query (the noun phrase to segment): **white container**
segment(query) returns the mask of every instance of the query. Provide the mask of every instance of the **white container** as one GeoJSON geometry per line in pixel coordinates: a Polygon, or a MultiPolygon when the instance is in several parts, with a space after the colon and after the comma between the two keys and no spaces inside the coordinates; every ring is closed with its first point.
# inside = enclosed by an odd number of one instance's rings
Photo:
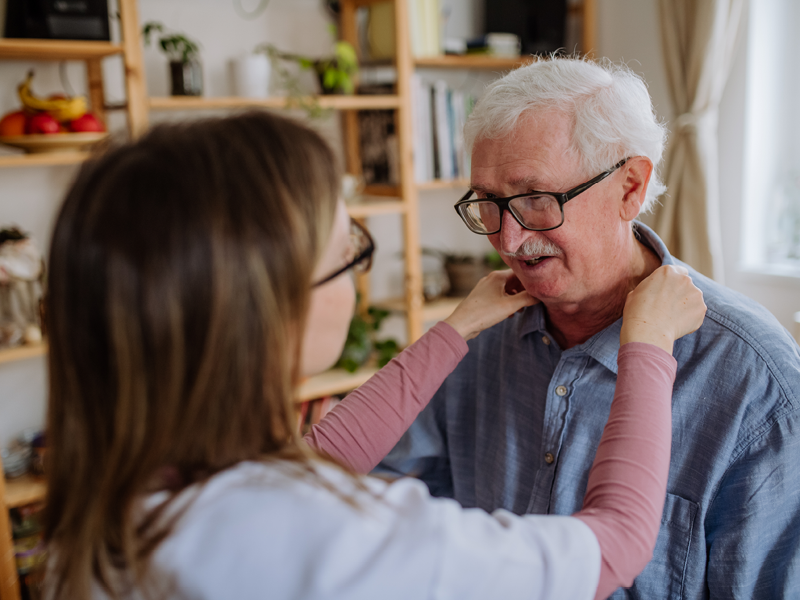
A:
{"type": "Polygon", "coordinates": [[[248,54],[231,61],[231,67],[234,96],[245,98],[266,98],[269,94],[269,84],[271,69],[271,65],[267,56],[263,54],[248,54]]]}
{"type": "Polygon", "coordinates": [[[488,33],[485,37],[486,43],[494,56],[503,57],[520,57],[521,43],[520,39],[517,35],[509,33],[488,33]]]}

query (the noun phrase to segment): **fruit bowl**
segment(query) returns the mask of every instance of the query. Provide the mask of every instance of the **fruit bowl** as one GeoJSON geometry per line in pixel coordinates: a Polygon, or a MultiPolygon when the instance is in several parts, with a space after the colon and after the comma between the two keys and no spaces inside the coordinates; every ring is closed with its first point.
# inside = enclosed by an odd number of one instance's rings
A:
{"type": "Polygon", "coordinates": [[[85,149],[103,140],[108,136],[108,132],[83,132],[77,133],[33,134],[13,136],[0,136],[0,144],[19,148],[28,153],[49,153],[70,152],[85,149]]]}

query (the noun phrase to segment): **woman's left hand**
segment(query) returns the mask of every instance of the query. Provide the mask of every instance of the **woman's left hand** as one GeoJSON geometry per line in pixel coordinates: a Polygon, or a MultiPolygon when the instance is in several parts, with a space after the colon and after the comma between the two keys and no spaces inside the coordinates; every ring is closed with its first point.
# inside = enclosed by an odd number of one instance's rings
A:
{"type": "Polygon", "coordinates": [[[515,275],[509,270],[494,271],[480,280],[470,294],[462,301],[445,321],[450,325],[466,340],[476,337],[481,331],[498,323],[525,307],[535,304],[539,301],[529,295],[522,287],[515,275]]]}

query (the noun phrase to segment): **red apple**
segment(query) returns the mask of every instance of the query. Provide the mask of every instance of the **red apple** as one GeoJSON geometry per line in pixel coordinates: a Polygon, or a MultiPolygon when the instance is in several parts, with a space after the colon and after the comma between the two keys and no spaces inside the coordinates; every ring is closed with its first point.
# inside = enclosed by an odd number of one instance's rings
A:
{"type": "Polygon", "coordinates": [[[26,133],[31,134],[54,134],[59,132],[59,123],[53,117],[46,113],[38,113],[28,119],[26,127],[26,133]]]}
{"type": "Polygon", "coordinates": [[[90,113],[87,113],[82,116],[69,122],[69,129],[73,132],[101,132],[105,131],[105,127],[97,117],[90,113]]]}
{"type": "Polygon", "coordinates": [[[7,113],[0,121],[0,136],[16,136],[23,135],[25,131],[27,116],[23,110],[7,113]]]}

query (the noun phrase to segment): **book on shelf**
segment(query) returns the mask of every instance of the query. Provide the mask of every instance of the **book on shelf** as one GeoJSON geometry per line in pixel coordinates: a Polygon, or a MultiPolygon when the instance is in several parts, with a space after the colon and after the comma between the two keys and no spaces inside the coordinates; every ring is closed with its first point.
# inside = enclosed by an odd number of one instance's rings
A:
{"type": "Polygon", "coordinates": [[[417,183],[424,183],[436,180],[450,181],[470,178],[469,159],[464,146],[463,128],[474,104],[474,99],[471,95],[460,90],[451,89],[444,80],[438,80],[432,83],[425,82],[418,74],[413,74],[411,83],[414,114],[413,122],[414,132],[414,170],[417,183]]]}
{"type": "Polygon", "coordinates": [[[407,0],[409,20],[411,51],[415,57],[435,56],[441,54],[441,28],[442,24],[440,0],[407,0]]]}

